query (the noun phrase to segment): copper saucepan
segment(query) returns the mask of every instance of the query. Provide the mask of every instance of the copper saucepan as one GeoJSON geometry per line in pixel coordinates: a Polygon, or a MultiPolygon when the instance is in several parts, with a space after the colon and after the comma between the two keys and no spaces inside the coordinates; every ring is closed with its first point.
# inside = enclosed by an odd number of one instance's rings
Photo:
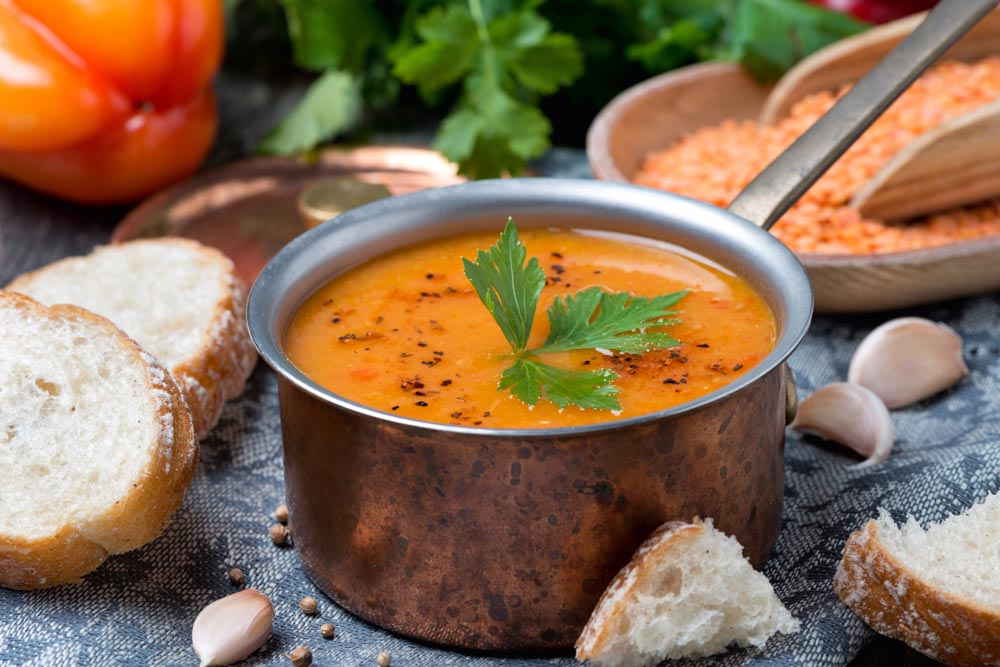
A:
{"type": "Polygon", "coordinates": [[[303,234],[275,256],[259,275],[250,296],[247,323],[261,355],[278,373],[286,487],[296,549],[309,576],[329,597],[366,620],[406,635],[441,644],[483,650],[553,650],[571,646],[605,586],[651,530],[667,520],[713,517],[718,527],[740,540],[753,564],[762,565],[775,542],[781,521],[786,384],[785,362],[807,331],[813,306],[808,279],[795,256],[761,227],[768,227],[943,49],[996,3],[982,0],[944,0],[919,29],[752,184],[728,211],[674,195],[628,185],[578,180],[518,179],[479,182],[409,194],[363,206],[303,234]],[[298,305],[317,288],[351,267],[399,247],[468,230],[498,230],[509,215],[522,227],[557,226],[615,231],[669,241],[713,260],[749,281],[768,303],[778,323],[778,343],[762,362],[729,385],[688,404],[638,417],[573,428],[496,430],[428,423],[377,411],[322,388],[297,369],[282,352],[284,332],[298,305]]]}

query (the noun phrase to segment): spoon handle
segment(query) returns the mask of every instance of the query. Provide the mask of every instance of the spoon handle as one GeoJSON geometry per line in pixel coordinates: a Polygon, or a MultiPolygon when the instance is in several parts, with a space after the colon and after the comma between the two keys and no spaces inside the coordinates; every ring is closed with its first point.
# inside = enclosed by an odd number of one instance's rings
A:
{"type": "Polygon", "coordinates": [[[941,0],[915,30],[804,133],[757,176],[730,204],[729,211],[768,229],[800,198],[913,81],[955,42],[983,17],[1000,4],[1000,0],[941,0]]]}

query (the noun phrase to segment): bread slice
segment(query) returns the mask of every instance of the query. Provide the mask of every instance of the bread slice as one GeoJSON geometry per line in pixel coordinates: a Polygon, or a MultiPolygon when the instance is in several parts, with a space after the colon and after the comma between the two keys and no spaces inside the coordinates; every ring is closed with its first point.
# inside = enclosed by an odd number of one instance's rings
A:
{"type": "Polygon", "coordinates": [[[170,373],[109,321],[75,306],[45,307],[24,295],[0,290],[0,456],[0,587],[30,589],[77,581],[111,555],[137,548],[158,536],[180,503],[192,477],[198,454],[190,414],[170,373]]]}
{"type": "Polygon", "coordinates": [[[841,600],[876,631],[901,640],[920,652],[951,666],[1000,665],[1000,495],[995,494],[962,514],[953,516],[924,530],[912,517],[898,528],[886,511],[849,537],[834,580],[834,589],[841,600]]]}
{"type": "Polygon", "coordinates": [[[70,303],[111,319],[171,371],[191,410],[197,435],[202,438],[216,423],[226,400],[239,396],[257,359],[245,322],[246,289],[235,273],[233,263],[221,252],[190,240],[175,237],[134,241],[101,247],[88,256],[65,259],[18,277],[7,288],[25,294],[45,304],[70,303]]]}
{"type": "Polygon", "coordinates": [[[743,549],[737,540],[716,530],[710,520],[691,523],[669,522],[657,529],[639,548],[629,563],[618,574],[605,591],[576,643],[576,657],[602,667],[644,667],[658,664],[661,660],[713,655],[724,652],[732,645],[762,647],[775,632],[790,633],[798,631],[799,624],[781,603],[764,575],[754,569],[742,554],[743,549]]]}

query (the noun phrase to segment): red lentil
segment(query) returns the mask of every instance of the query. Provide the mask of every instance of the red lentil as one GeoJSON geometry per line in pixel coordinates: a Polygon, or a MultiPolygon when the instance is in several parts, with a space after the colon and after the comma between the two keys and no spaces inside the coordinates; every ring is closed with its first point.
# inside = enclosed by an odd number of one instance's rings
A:
{"type": "MultiPolygon", "coordinates": [[[[1000,233],[1000,198],[979,205],[957,209],[900,224],[865,218],[847,205],[854,193],[900,150],[924,131],[1000,98],[1000,55],[971,64],[947,61],[931,69],[906,91],[771,230],[787,245],[798,252],[833,254],[862,254],[890,252],[928,247],[1000,233]]],[[[762,127],[751,121],[726,121],[719,125],[700,129],[665,150],[648,155],[633,182],[685,195],[724,207],[773,159],[830,108],[840,93],[824,92],[806,96],[793,107],[789,116],[774,125],[762,127]]]]}

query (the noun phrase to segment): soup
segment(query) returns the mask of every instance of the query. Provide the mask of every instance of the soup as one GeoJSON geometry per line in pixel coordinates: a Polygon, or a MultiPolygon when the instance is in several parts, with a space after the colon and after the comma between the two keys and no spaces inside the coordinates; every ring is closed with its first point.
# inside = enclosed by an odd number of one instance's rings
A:
{"type": "Polygon", "coordinates": [[[585,349],[544,355],[544,361],[562,368],[588,370],[607,369],[616,373],[621,409],[613,411],[558,406],[544,399],[531,406],[497,388],[499,379],[512,360],[510,345],[464,274],[461,258],[470,258],[497,241],[495,232],[467,233],[402,248],[347,271],[316,291],[299,307],[286,332],[284,349],[290,360],[318,384],[347,399],[389,413],[427,421],[485,428],[535,428],[575,426],[637,416],[675,406],[712,392],[746,373],[769,353],[776,341],[775,320],[760,296],[742,279],[705,259],[671,245],[627,235],[563,229],[526,229],[518,231],[530,257],[537,257],[547,277],[535,316],[528,347],[540,346],[548,334],[547,307],[556,296],[569,295],[591,286],[645,297],[691,290],[675,307],[680,323],[667,329],[680,345],[639,355],[585,349]]]}

